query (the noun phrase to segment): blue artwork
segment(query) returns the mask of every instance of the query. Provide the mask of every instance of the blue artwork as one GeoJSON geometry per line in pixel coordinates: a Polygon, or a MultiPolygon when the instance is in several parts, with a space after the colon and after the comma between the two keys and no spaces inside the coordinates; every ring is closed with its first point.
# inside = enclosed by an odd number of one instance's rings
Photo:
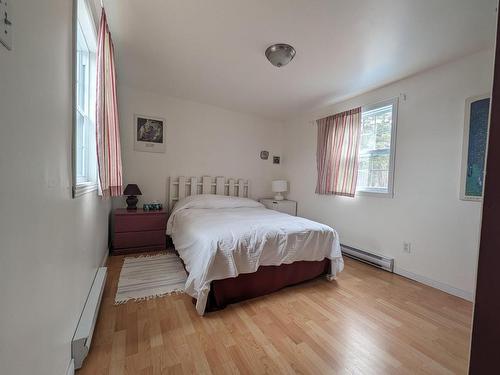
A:
{"type": "Polygon", "coordinates": [[[487,140],[490,99],[485,98],[471,102],[470,106],[468,122],[468,134],[467,157],[464,198],[467,199],[478,199],[482,197],[483,190],[484,172],[487,140]]]}

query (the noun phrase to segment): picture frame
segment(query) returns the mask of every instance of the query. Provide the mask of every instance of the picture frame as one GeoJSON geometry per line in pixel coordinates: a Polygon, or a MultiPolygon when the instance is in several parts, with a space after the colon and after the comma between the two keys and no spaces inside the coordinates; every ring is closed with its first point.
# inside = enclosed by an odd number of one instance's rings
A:
{"type": "Polygon", "coordinates": [[[145,115],[135,114],[134,117],[134,150],[142,152],[165,153],[166,149],[166,121],[164,118],[145,115]]]}
{"type": "Polygon", "coordinates": [[[491,94],[484,94],[477,96],[467,98],[465,102],[465,114],[462,153],[460,197],[461,200],[482,202],[483,196],[486,156],[489,125],[489,116],[490,110],[491,94]]]}

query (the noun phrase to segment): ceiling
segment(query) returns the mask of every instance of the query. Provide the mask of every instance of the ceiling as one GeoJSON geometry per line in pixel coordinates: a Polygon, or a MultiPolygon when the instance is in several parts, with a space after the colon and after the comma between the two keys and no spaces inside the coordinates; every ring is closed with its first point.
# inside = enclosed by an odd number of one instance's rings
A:
{"type": "Polygon", "coordinates": [[[115,47],[119,82],[140,89],[276,119],[284,119],[296,114],[358,94],[465,55],[494,46],[496,0],[209,0],[104,0],[115,47]],[[279,42],[290,43],[298,51],[295,59],[288,65],[279,69],[271,65],[263,54],[269,45],[279,42]]]}

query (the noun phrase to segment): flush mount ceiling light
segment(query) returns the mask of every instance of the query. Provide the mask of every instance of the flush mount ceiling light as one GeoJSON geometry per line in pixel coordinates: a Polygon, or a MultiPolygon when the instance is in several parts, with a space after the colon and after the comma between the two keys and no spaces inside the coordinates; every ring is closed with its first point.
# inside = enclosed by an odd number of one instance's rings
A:
{"type": "Polygon", "coordinates": [[[266,49],[265,54],[270,63],[277,67],[281,67],[288,64],[294,57],[297,51],[290,45],[281,43],[279,44],[275,44],[270,46],[266,49]]]}

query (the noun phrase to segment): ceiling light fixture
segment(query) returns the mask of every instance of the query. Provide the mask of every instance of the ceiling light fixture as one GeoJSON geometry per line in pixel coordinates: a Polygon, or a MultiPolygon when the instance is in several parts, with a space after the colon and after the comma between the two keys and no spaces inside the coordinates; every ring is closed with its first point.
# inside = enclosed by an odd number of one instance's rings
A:
{"type": "Polygon", "coordinates": [[[270,63],[278,68],[288,64],[294,57],[297,51],[290,45],[282,43],[278,43],[280,44],[275,44],[270,46],[266,49],[265,54],[270,63]]]}

